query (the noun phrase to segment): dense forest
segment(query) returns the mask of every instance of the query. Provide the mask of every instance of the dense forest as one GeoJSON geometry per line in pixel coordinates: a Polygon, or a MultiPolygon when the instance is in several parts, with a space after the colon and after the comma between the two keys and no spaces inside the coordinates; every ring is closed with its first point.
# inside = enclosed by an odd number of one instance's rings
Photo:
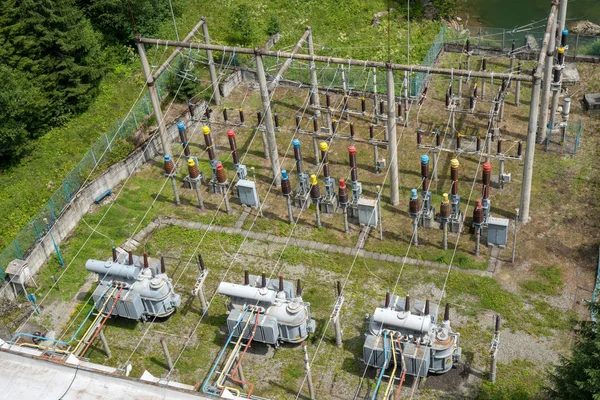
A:
{"type": "Polygon", "coordinates": [[[159,0],[2,0],[0,10],[0,73],[3,78],[0,83],[0,165],[8,165],[27,150],[31,140],[41,136],[52,127],[60,125],[87,108],[98,92],[98,87],[104,74],[113,66],[127,56],[127,48],[133,44],[135,30],[147,35],[155,33],[162,21],[171,16],[168,2],[159,0]],[[132,15],[136,16],[138,20],[134,22],[132,15]]]}

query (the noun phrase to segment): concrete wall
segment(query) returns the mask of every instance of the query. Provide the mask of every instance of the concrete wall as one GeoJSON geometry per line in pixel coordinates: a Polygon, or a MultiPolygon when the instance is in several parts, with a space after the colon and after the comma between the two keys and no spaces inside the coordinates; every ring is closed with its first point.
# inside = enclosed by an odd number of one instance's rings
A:
{"type": "MultiPolygon", "coordinates": [[[[57,242],[63,241],[77,225],[84,214],[87,213],[96,198],[108,189],[113,189],[130,175],[139,169],[144,163],[162,153],[159,135],[156,130],[146,142],[131,153],[127,158],[114,164],[100,176],[79,190],[65,210],[58,217],[51,229],[52,234],[57,242]]],[[[45,234],[34,246],[24,260],[28,262],[31,273],[35,274],[51,254],[55,252],[53,241],[49,234],[45,234]]],[[[167,126],[168,134],[171,141],[179,140],[177,125],[173,123],[167,126]]],[[[190,120],[189,112],[185,112],[176,121],[184,121],[187,127],[198,122],[190,120]]],[[[202,109],[206,105],[198,104],[196,108],[202,109]]]]}

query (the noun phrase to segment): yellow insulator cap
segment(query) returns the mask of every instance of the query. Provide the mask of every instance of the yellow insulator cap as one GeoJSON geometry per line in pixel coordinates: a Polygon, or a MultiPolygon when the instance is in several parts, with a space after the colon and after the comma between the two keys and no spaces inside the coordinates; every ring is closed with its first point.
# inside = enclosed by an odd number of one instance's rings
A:
{"type": "Polygon", "coordinates": [[[459,161],[457,160],[459,159],[452,159],[451,162],[451,167],[454,168],[458,168],[460,165],[459,161]]]}
{"type": "Polygon", "coordinates": [[[337,120],[336,119],[332,119],[332,122],[337,122],[337,120]]]}
{"type": "Polygon", "coordinates": [[[318,185],[317,175],[313,174],[310,176],[311,180],[311,185],[318,185]]]}
{"type": "Polygon", "coordinates": [[[476,81],[474,84],[474,87],[477,87],[478,85],[478,84],[476,81]]]}
{"type": "Polygon", "coordinates": [[[210,128],[207,126],[203,126],[202,129],[203,134],[206,135],[210,134],[210,128]]]}
{"type": "Polygon", "coordinates": [[[449,200],[448,193],[444,193],[443,196],[443,198],[442,203],[445,204],[449,203],[449,200]]]}
{"type": "Polygon", "coordinates": [[[188,161],[188,166],[192,167],[195,166],[195,163],[193,159],[191,157],[188,161]]]}
{"type": "Polygon", "coordinates": [[[464,136],[459,132],[457,132],[457,136],[460,137],[464,136]]]}
{"type": "Polygon", "coordinates": [[[563,47],[559,47],[557,51],[559,54],[564,54],[565,50],[565,48],[563,47]]]}
{"type": "Polygon", "coordinates": [[[319,147],[321,151],[326,152],[328,149],[329,148],[327,143],[323,141],[324,142],[320,142],[319,147]]]}
{"type": "Polygon", "coordinates": [[[240,107],[238,110],[239,111],[243,111],[243,108],[240,107]]]}

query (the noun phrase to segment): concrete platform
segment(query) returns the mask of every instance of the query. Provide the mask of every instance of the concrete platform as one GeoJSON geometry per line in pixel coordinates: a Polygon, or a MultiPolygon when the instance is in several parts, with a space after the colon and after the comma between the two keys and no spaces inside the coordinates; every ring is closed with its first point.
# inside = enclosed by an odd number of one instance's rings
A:
{"type": "Polygon", "coordinates": [[[0,399],[38,400],[43,399],[86,400],[142,399],[149,400],[169,399],[174,400],[209,400],[214,398],[157,386],[143,383],[135,379],[118,377],[91,371],[86,369],[69,366],[2,351],[0,355],[0,385],[2,389],[0,399]]]}
{"type": "Polygon", "coordinates": [[[566,63],[565,68],[562,73],[562,84],[564,87],[578,85],[580,82],[580,76],[578,72],[576,63],[566,63]]]}
{"type": "Polygon", "coordinates": [[[600,93],[589,93],[584,95],[584,102],[586,110],[596,110],[600,109],[600,93]]]}

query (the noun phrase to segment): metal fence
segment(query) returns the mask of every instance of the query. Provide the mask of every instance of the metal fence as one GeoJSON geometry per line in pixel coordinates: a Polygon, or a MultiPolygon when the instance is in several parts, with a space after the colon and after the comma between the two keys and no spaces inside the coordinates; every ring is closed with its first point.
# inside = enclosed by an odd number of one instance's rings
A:
{"type": "Polygon", "coordinates": [[[567,128],[564,133],[554,133],[554,135],[550,129],[549,131],[545,146],[545,150],[566,154],[576,154],[580,143],[583,126],[582,120],[577,121],[568,121],[567,128]]]}
{"type": "MultiPolygon", "coordinates": [[[[46,233],[82,186],[93,169],[105,163],[109,158],[109,154],[120,145],[119,138],[124,139],[132,135],[140,125],[151,113],[152,109],[148,92],[146,92],[134,105],[131,111],[124,120],[117,119],[105,133],[99,137],[73,169],[62,181],[60,186],[25,227],[18,233],[14,239],[0,254],[0,279],[5,280],[4,271],[9,262],[15,259],[23,259],[36,242],[46,233]]],[[[171,73],[167,71],[158,78],[155,84],[160,100],[167,92],[167,84],[171,73]]]]}
{"type": "MultiPolygon", "coordinates": [[[[538,30],[490,28],[491,27],[466,27],[462,29],[446,29],[446,38],[445,43],[464,45],[468,37],[472,46],[488,47],[510,51],[514,42],[516,51],[522,51],[539,50],[544,34],[543,31],[538,30]]],[[[596,36],[586,36],[573,33],[569,33],[566,40],[567,50],[567,54],[574,55],[585,55],[600,56],[600,37],[596,36]]]]}

